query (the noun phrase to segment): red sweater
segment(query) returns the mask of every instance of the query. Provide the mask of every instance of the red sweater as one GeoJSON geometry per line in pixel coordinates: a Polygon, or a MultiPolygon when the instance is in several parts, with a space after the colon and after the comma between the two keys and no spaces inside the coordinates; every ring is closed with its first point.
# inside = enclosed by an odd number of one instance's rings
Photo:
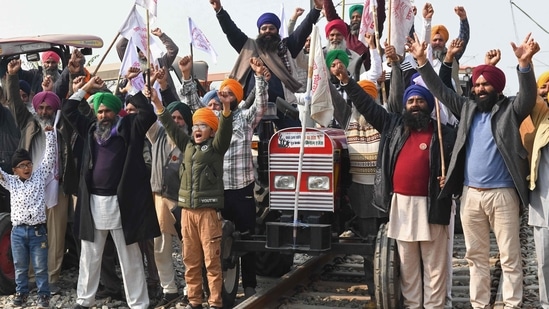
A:
{"type": "Polygon", "coordinates": [[[411,131],[410,135],[403,146],[396,161],[393,177],[393,182],[394,192],[408,196],[428,196],[428,189],[430,169],[429,159],[430,151],[430,145],[434,128],[430,124],[428,130],[416,131],[411,131]]]}

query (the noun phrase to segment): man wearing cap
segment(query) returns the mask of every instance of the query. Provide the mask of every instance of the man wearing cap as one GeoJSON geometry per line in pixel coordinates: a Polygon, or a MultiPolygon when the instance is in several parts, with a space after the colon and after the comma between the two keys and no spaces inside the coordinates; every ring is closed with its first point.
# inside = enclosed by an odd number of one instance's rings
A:
{"type": "MultiPolygon", "coordinates": [[[[294,93],[302,86],[294,77],[295,63],[291,58],[295,59],[302,49],[312,30],[312,25],[318,21],[322,7],[322,0],[314,0],[314,8],[307,15],[301,24],[286,38],[281,38],[279,34],[281,23],[280,19],[273,13],[264,13],[257,19],[258,36],[254,39],[250,38],[236,26],[227,12],[221,5],[221,0],[209,0],[215,12],[220,25],[231,46],[240,54],[230,74],[244,87],[244,97],[247,97],[254,88],[255,79],[250,68],[249,61],[252,57],[259,57],[272,74],[269,83],[268,102],[276,102],[277,96],[292,104],[297,103],[294,93]]],[[[278,128],[300,125],[298,121],[294,121],[288,118],[283,113],[278,113],[279,120],[274,120],[278,128]]]]}
{"type": "MultiPolygon", "coordinates": [[[[447,250],[447,226],[450,219],[451,197],[437,198],[441,188],[437,179],[441,176],[441,143],[445,158],[449,159],[455,138],[455,132],[449,127],[441,125],[442,142],[438,137],[438,127],[430,116],[435,103],[433,95],[424,87],[414,84],[404,90],[401,70],[394,70],[391,82],[391,90],[388,102],[391,111],[401,110],[402,114],[389,112],[364,91],[349,75],[343,64],[331,65],[330,72],[339,79],[342,87],[346,91],[356,108],[380,135],[379,149],[374,179],[373,206],[389,213],[388,236],[396,239],[400,260],[400,286],[404,301],[404,308],[442,308],[445,302],[446,292],[446,259],[441,259],[439,252],[447,250]]],[[[389,53],[392,66],[399,68],[398,55],[389,53]]],[[[395,49],[386,45],[388,52],[395,49]]]]}
{"type": "Polygon", "coordinates": [[[549,88],[549,71],[542,73],[539,77],[537,81],[538,93],[538,95],[542,97],[545,102],[549,104],[548,98],[549,88]]]}
{"type": "Polygon", "coordinates": [[[518,62],[517,71],[520,89],[514,100],[503,95],[506,79],[504,73],[496,67],[491,65],[476,66],[472,75],[472,99],[460,96],[444,85],[428,61],[426,51],[426,42],[420,43],[417,36],[409,41],[409,51],[418,61],[418,70],[427,86],[460,120],[456,143],[441,196],[450,196],[451,192],[462,188],[461,209],[461,218],[467,251],[466,258],[471,266],[470,299],[473,308],[485,308],[490,302],[489,243],[489,231],[493,228],[500,251],[503,276],[503,299],[506,308],[520,308],[522,300],[522,268],[519,237],[519,210],[529,204],[528,189],[526,181],[528,173],[528,151],[523,147],[519,131],[519,125],[530,113],[536,102],[537,90],[535,77],[532,66],[532,58],[540,49],[539,44],[528,34],[520,45],[510,43],[518,62]]]}
{"type": "MultiPolygon", "coordinates": [[[[350,6],[349,11],[350,24],[346,24],[337,13],[332,0],[323,0],[324,10],[328,23],[338,20],[341,21],[341,28],[339,32],[343,35],[343,39],[345,40],[346,48],[355,52],[358,54],[362,61],[364,70],[369,70],[371,66],[370,53],[372,52],[372,48],[366,45],[360,40],[359,35],[360,28],[364,6],[359,4],[357,4],[350,6]]],[[[379,34],[379,37],[381,37],[386,16],[385,11],[385,0],[378,0],[376,6],[377,22],[379,34]]],[[[328,30],[327,33],[326,37],[328,37],[328,30]]],[[[375,50],[375,43],[374,46],[374,51],[375,50]]]]}
{"type": "MultiPolygon", "coordinates": [[[[48,269],[51,293],[60,292],[57,283],[60,276],[65,249],[65,238],[69,207],[71,200],[70,196],[77,193],[78,174],[73,154],[72,141],[74,131],[72,127],[65,122],[64,118],[60,117],[56,127],[58,144],[56,152],[57,161],[53,176],[47,187],[47,204],[48,252],[48,269]]],[[[21,133],[20,147],[28,150],[31,154],[34,162],[40,162],[44,152],[45,142],[44,127],[55,125],[56,113],[60,110],[61,101],[55,93],[50,91],[37,92],[32,99],[32,104],[36,114],[31,113],[21,99],[18,73],[21,68],[21,60],[17,59],[10,62],[7,68],[7,82],[6,86],[11,109],[21,133]]]]}
{"type": "Polygon", "coordinates": [[[75,85],[78,89],[63,106],[63,114],[84,140],[84,148],[82,158],[82,166],[77,203],[75,211],[75,234],[81,241],[81,251],[76,303],[72,308],[89,308],[95,304],[95,294],[98,286],[102,252],[108,233],[112,236],[118,253],[126,295],[126,299],[130,308],[147,308],[149,304],[144,270],[138,241],[157,237],[161,234],[155,211],[148,172],[143,156],[145,134],[156,118],[151,106],[141,92],[132,97],[132,103],[140,112],[120,118],[118,114],[122,107],[122,102],[113,94],[106,92],[95,93],[92,101],[96,120],[81,114],[78,109],[78,104],[86,94],[104,87],[104,82],[98,77],[94,77],[84,84],[84,77],[78,77],[75,81],[75,85]]]}
{"type": "MultiPolygon", "coordinates": [[[[224,218],[233,222],[237,231],[255,233],[256,207],[253,192],[255,181],[252,152],[252,139],[254,130],[260,122],[267,108],[267,95],[270,73],[261,60],[254,57],[248,62],[255,74],[255,97],[254,102],[249,108],[245,109],[240,106],[244,94],[242,85],[234,79],[225,79],[221,84],[215,96],[220,101],[219,94],[231,94],[230,108],[233,115],[233,132],[229,148],[225,154],[223,167],[224,185],[224,207],[221,212],[224,218]]],[[[207,103],[208,97],[204,97],[202,103],[198,98],[196,91],[196,86],[192,86],[193,81],[189,80],[192,63],[189,56],[182,58],[179,64],[185,80],[181,93],[184,101],[195,111],[207,103]]],[[[249,252],[241,257],[242,284],[246,298],[254,294],[257,284],[254,252],[249,252]]]]}

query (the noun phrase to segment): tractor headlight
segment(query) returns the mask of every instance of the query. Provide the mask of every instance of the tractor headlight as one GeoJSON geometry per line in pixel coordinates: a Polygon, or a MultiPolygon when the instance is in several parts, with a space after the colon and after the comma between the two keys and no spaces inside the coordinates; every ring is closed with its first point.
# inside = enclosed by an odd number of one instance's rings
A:
{"type": "Polygon", "coordinates": [[[329,177],[325,176],[310,176],[308,179],[308,189],[311,190],[326,190],[326,191],[330,189],[330,186],[329,177]]]}
{"type": "Polygon", "coordinates": [[[281,176],[275,176],[274,179],[274,184],[276,189],[289,190],[293,190],[296,188],[295,183],[295,177],[290,175],[283,175],[281,176]]]}

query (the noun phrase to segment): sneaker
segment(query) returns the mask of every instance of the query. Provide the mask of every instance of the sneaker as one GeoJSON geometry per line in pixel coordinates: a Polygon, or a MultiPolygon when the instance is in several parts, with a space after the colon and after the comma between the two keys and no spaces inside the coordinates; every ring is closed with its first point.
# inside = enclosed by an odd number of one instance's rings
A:
{"type": "Polygon", "coordinates": [[[76,303],[70,308],[73,309],[89,309],[90,307],[83,306],[77,303],[76,303]]]}
{"type": "Polygon", "coordinates": [[[19,307],[26,303],[28,298],[28,294],[17,292],[14,296],[12,303],[13,305],[19,307]]]}
{"type": "Polygon", "coordinates": [[[164,293],[159,301],[159,302],[154,306],[159,307],[166,305],[170,303],[176,299],[179,298],[179,294],[177,293],[164,293]]]}
{"type": "Polygon", "coordinates": [[[38,302],[36,308],[49,308],[49,303],[50,297],[51,296],[42,294],[38,296],[38,302]]]}

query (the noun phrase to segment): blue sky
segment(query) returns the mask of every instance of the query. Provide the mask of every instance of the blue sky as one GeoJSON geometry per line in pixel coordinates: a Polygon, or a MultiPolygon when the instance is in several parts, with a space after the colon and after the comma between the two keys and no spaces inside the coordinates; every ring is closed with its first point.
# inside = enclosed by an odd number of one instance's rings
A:
{"type": "MultiPolygon", "coordinates": [[[[549,69],[549,35],[532,22],[524,13],[512,7],[511,2],[490,0],[486,1],[472,0],[453,1],[449,0],[433,0],[434,11],[433,24],[445,24],[449,30],[451,38],[456,37],[459,30],[459,19],[452,9],[458,5],[464,6],[468,14],[471,31],[471,39],[466,52],[461,61],[461,65],[475,65],[483,62],[485,51],[498,47],[502,52],[502,60],[499,65],[507,74],[507,85],[504,92],[509,95],[518,91],[517,77],[514,71],[517,62],[510,45],[511,41],[520,42],[528,32],[533,32],[534,38],[539,41],[542,49],[534,59],[536,77],[549,69]]],[[[34,0],[6,1],[2,6],[4,14],[0,20],[0,37],[4,38],[52,33],[70,33],[93,34],[101,37],[104,41],[104,47],[95,52],[102,57],[113,40],[135,1],[131,0],[97,0],[90,2],[63,0],[51,0],[47,2],[38,2],[34,0]]],[[[220,28],[209,0],[158,0],[158,19],[151,27],[158,26],[180,46],[180,57],[190,53],[187,19],[190,16],[211,42],[219,55],[217,64],[212,63],[210,56],[202,51],[194,51],[195,60],[204,60],[209,63],[210,73],[228,72],[237,56],[236,52],[231,48],[220,28]]],[[[257,32],[256,21],[258,16],[267,11],[279,14],[283,4],[288,18],[297,5],[309,9],[310,0],[294,0],[290,1],[272,0],[221,0],[222,4],[239,27],[250,36],[255,36],[257,32]]],[[[543,2],[527,0],[514,0],[515,4],[521,8],[544,28],[549,30],[548,5],[543,2]]],[[[113,49],[108,54],[104,63],[111,63],[119,60],[113,49]]],[[[426,1],[413,1],[420,11],[426,1]]],[[[347,9],[349,5],[364,2],[360,0],[346,1],[347,9]]],[[[321,34],[326,21],[322,20],[319,23],[321,34]]],[[[416,18],[416,28],[421,26],[421,18],[416,18]]],[[[337,10],[341,15],[341,5],[337,10]]],[[[336,5],[341,1],[333,0],[336,5]]]]}

